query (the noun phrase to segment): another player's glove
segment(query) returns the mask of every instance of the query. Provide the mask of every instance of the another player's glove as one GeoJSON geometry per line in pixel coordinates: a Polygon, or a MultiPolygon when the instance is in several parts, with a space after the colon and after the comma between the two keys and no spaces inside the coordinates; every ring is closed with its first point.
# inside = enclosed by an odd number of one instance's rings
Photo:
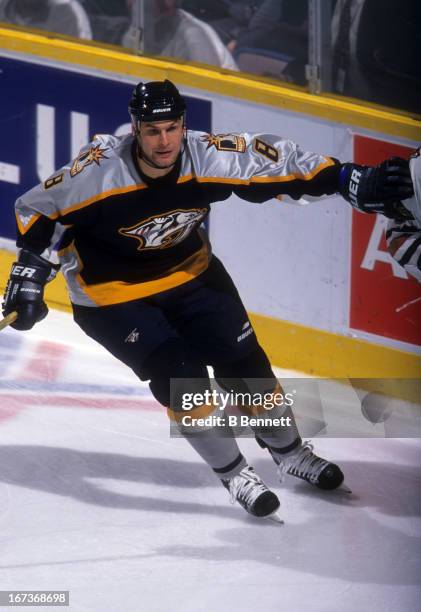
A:
{"type": "Polygon", "coordinates": [[[366,213],[378,213],[397,220],[412,219],[411,215],[399,201],[413,196],[413,187],[408,160],[397,157],[393,157],[384,161],[375,167],[365,166],[349,163],[343,164],[340,172],[339,183],[339,193],[355,208],[366,213]]]}
{"type": "Polygon", "coordinates": [[[10,276],[7,284],[2,307],[4,317],[13,311],[17,311],[18,317],[14,323],[12,323],[12,327],[18,330],[29,330],[38,322],[45,318],[48,312],[48,308],[43,299],[44,287],[48,280],[54,277],[55,271],[50,263],[41,257],[27,250],[22,250],[19,257],[18,261],[12,264],[10,276]]]}

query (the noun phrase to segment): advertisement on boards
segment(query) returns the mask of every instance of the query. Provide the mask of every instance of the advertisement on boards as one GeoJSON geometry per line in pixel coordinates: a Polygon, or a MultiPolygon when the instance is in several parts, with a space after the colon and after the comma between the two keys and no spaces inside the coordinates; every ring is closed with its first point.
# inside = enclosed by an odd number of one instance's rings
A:
{"type": "MultiPolygon", "coordinates": [[[[9,58],[0,57],[0,112],[1,122],[0,157],[0,237],[15,239],[14,203],[18,196],[48,177],[57,169],[76,156],[82,146],[98,133],[121,135],[130,132],[128,104],[134,83],[126,83],[110,78],[99,77],[66,69],[9,58]]],[[[211,132],[211,102],[186,96],[188,125],[190,129],[211,132]]]]}
{"type": "MultiPolygon", "coordinates": [[[[381,215],[365,215],[353,210],[352,231],[351,281],[350,316],[350,328],[421,346],[421,287],[419,282],[409,276],[387,251],[385,235],[388,219],[381,215]]],[[[405,146],[360,135],[354,135],[354,161],[360,164],[375,165],[391,156],[409,157],[413,149],[405,146]]]]}

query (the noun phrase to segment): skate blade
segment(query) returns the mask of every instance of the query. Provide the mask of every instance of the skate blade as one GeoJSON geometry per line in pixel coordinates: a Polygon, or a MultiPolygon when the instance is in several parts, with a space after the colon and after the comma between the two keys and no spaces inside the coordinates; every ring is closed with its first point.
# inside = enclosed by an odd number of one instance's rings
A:
{"type": "Polygon", "coordinates": [[[268,519],[279,524],[284,524],[284,520],[283,520],[278,512],[279,511],[276,511],[274,512],[266,517],[264,517],[268,519]]]}
{"type": "Polygon", "coordinates": [[[352,490],[346,485],[343,482],[338,488],[337,490],[348,494],[352,494],[352,490]]]}

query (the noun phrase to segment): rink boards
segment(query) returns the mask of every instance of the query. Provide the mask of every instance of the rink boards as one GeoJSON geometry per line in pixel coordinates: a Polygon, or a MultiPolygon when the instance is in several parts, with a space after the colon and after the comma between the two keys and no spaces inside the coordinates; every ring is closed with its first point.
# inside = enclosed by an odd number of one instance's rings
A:
{"type": "MultiPolygon", "coordinates": [[[[407,154],[420,141],[420,122],[382,109],[375,110],[348,102],[313,97],[305,93],[251,81],[241,76],[165,61],[129,56],[120,52],[52,38],[0,29],[0,61],[2,91],[8,91],[0,100],[5,136],[0,143],[0,237],[13,240],[13,203],[17,195],[43,179],[77,153],[81,145],[97,132],[122,134],[128,131],[127,100],[134,82],[171,77],[188,97],[189,127],[215,133],[248,132],[275,133],[296,141],[301,148],[363,163],[376,163],[390,154],[407,154]]],[[[341,198],[330,198],[299,207],[275,199],[262,205],[249,204],[234,197],[212,207],[210,233],[215,253],[222,258],[236,282],[260,338],[275,364],[321,375],[378,376],[420,376],[421,304],[419,284],[394,263],[384,246],[385,219],[359,216],[341,198]]],[[[69,306],[61,283],[55,282],[48,292],[52,305],[69,306]]],[[[0,288],[4,285],[11,256],[2,255],[0,288]]]]}

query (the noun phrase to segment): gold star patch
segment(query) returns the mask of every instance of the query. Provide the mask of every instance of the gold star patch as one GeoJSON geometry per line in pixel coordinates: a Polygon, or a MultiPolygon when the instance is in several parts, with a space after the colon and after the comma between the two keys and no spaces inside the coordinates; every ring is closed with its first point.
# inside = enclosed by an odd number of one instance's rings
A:
{"type": "Polygon", "coordinates": [[[84,170],[85,168],[95,162],[99,167],[101,159],[107,159],[107,156],[103,153],[108,149],[102,148],[99,144],[91,147],[88,151],[82,152],[74,161],[71,168],[70,173],[71,177],[75,176],[84,170]]]}

